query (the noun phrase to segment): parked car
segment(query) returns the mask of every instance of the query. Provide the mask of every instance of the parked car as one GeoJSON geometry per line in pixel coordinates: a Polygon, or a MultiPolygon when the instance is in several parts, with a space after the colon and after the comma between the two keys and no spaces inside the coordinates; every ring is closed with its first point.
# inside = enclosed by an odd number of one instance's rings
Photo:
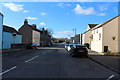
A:
{"type": "Polygon", "coordinates": [[[72,57],[77,56],[83,56],[88,57],[88,51],[87,47],[86,47],[83,45],[78,44],[74,44],[71,50],[70,49],[70,54],[72,57]]]}
{"type": "Polygon", "coordinates": [[[37,48],[37,44],[35,43],[30,43],[28,44],[27,45],[27,49],[36,49],[37,48]]]}
{"type": "Polygon", "coordinates": [[[69,44],[67,48],[68,53],[71,49],[72,49],[74,44],[69,44]]]}
{"type": "Polygon", "coordinates": [[[66,50],[67,48],[69,45],[70,44],[65,44],[64,46],[66,50]]]}

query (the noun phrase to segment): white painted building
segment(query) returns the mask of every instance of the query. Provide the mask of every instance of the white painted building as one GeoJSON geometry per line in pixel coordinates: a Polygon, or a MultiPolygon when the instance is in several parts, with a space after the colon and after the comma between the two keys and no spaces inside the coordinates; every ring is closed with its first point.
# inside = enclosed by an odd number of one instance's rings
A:
{"type": "Polygon", "coordinates": [[[17,44],[22,43],[22,35],[19,34],[14,28],[10,27],[4,25],[3,28],[3,44],[2,49],[10,49],[11,48],[11,44],[17,44]]]}
{"type": "Polygon", "coordinates": [[[3,15],[4,14],[0,13],[0,49],[2,49],[2,37],[3,25],[3,15]]]}
{"type": "Polygon", "coordinates": [[[91,48],[91,31],[94,27],[98,25],[99,24],[88,24],[86,31],[83,33],[82,38],[83,41],[82,42],[83,46],[86,42],[87,43],[90,45],[89,47],[91,48]]]}
{"type": "Polygon", "coordinates": [[[99,52],[104,52],[111,51],[112,53],[116,53],[120,52],[120,25],[119,27],[120,23],[120,16],[117,16],[113,18],[99,25],[98,25],[93,29],[92,30],[92,35],[91,33],[92,37],[91,46],[91,50],[99,52]]]}

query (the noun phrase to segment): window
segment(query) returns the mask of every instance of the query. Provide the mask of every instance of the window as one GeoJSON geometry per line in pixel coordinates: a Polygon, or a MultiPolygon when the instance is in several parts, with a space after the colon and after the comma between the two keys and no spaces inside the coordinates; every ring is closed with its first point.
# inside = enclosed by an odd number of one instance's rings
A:
{"type": "Polygon", "coordinates": [[[98,30],[97,28],[97,32],[98,34],[98,30]]]}
{"type": "Polygon", "coordinates": [[[12,36],[15,37],[16,35],[16,33],[13,33],[12,36]]]}
{"type": "Polygon", "coordinates": [[[99,40],[101,40],[101,33],[99,33],[99,40]]]}

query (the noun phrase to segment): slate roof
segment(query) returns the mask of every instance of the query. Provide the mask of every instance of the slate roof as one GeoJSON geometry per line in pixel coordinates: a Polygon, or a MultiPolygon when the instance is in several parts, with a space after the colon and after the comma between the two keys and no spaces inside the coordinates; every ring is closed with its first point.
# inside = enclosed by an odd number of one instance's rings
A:
{"type": "Polygon", "coordinates": [[[0,15],[5,16],[1,13],[0,11],[0,15]]]}
{"type": "Polygon", "coordinates": [[[100,24],[88,24],[90,27],[91,28],[83,33],[84,34],[92,29],[96,26],[100,24]]]}
{"type": "Polygon", "coordinates": [[[93,28],[99,24],[87,24],[91,27],[89,28],[93,28]]]}
{"type": "Polygon", "coordinates": [[[3,32],[15,33],[20,34],[17,30],[11,27],[4,25],[3,26],[3,32]]]}

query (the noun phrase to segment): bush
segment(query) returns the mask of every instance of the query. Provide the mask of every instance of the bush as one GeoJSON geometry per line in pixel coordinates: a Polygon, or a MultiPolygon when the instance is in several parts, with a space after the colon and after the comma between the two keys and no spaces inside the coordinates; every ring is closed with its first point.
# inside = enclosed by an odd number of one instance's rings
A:
{"type": "Polygon", "coordinates": [[[89,45],[90,47],[89,43],[85,43],[84,45],[89,49],[89,45]]]}
{"type": "Polygon", "coordinates": [[[108,50],[106,53],[106,55],[110,55],[111,53],[112,52],[108,50]]]}

